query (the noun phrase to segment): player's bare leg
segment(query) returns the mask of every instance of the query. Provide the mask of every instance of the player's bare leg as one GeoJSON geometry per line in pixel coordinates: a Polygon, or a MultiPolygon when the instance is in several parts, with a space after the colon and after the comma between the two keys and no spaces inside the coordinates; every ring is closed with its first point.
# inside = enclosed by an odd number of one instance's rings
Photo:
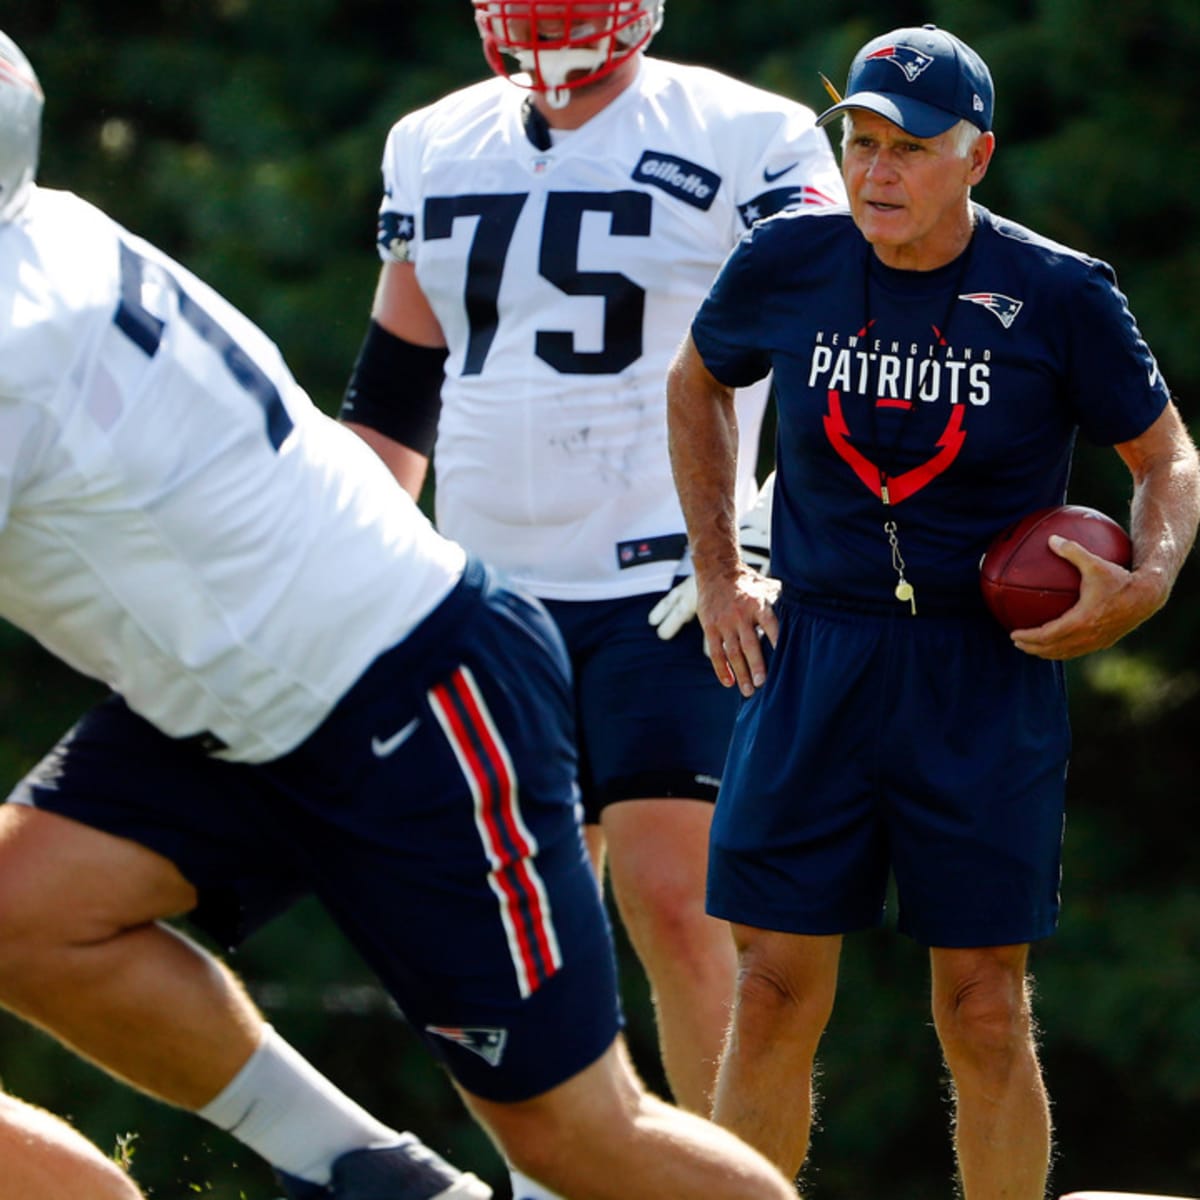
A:
{"type": "Polygon", "coordinates": [[[739,965],[734,1013],[717,1080],[713,1119],[756,1147],[791,1179],[797,1175],[807,1154],[812,1120],[812,1077],[817,1045],[832,1012],[842,940],[840,936],[814,937],[760,930],[734,924],[739,965]]]}
{"type": "Polygon", "coordinates": [[[795,1189],[761,1156],[730,1133],[701,1118],[671,1106],[647,1093],[636,1077],[619,1039],[599,1060],[559,1086],[530,1101],[504,1105],[467,1095],[468,1105],[497,1140],[510,1163],[572,1200],[661,1200],[665,1197],[705,1196],[706,1200],[795,1200],[795,1189]]]}
{"type": "Polygon", "coordinates": [[[934,1020],[956,1091],[955,1145],[965,1200],[1042,1200],[1045,1194],[1050,1152],[1050,1110],[1036,1054],[1026,969],[1028,946],[1019,945],[970,950],[937,948],[931,951],[934,1020]]]}
{"type": "Polygon", "coordinates": [[[603,884],[606,867],[606,844],[603,831],[598,824],[584,824],[583,829],[584,842],[587,854],[602,894],[604,890],[603,884]]]}
{"type": "Polygon", "coordinates": [[[0,1092],[0,1200],[142,1200],[143,1194],[123,1170],[103,1155],[100,1150],[60,1118],[8,1095],[0,1092]]]}
{"type": "Polygon", "coordinates": [[[262,1017],[230,972],[203,949],[157,921],[189,911],[195,904],[195,891],[168,860],[141,846],[56,815],[14,804],[0,805],[0,1002],[131,1084],[179,1106],[195,1110],[210,1101],[250,1058],[262,1036],[262,1017]]]}
{"type": "Polygon", "coordinates": [[[662,1061],[676,1104],[703,1115],[710,1113],[716,1071],[731,1012],[736,968],[735,948],[728,923],[706,915],[704,904],[712,804],[696,800],[644,799],[609,804],[600,818],[609,849],[609,880],[622,921],[649,979],[653,995],[662,1061]]]}
{"type": "Polygon", "coordinates": [[[190,910],[196,901],[193,889],[170,862],[142,846],[44,811],[11,804],[0,806],[0,1003],[46,1030],[85,1057],[145,1092],[191,1111],[227,1131],[289,1178],[324,1185],[338,1159],[355,1151],[381,1150],[389,1160],[377,1169],[403,1175],[423,1147],[382,1124],[322,1076],[268,1026],[234,975],[218,959],[158,921],[190,910]]]}

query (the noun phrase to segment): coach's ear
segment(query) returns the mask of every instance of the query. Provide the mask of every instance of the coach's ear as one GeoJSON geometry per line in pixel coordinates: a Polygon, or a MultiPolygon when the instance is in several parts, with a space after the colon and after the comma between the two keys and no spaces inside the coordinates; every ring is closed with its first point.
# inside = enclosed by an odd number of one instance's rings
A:
{"type": "Polygon", "coordinates": [[[976,186],[985,176],[995,150],[996,142],[994,132],[983,132],[975,141],[968,155],[970,165],[968,172],[967,181],[969,186],[976,186]]]}

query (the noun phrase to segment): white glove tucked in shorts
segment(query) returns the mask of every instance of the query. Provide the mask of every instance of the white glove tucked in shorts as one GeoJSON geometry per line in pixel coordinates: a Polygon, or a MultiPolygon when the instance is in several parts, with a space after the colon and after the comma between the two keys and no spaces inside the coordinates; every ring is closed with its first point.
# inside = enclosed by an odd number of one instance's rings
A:
{"type": "MultiPolygon", "coordinates": [[[[768,573],[770,561],[770,531],[775,475],[773,470],[766,478],[754,503],[744,515],[739,525],[739,546],[743,562],[763,574],[768,573]]],[[[696,616],[698,596],[694,575],[689,575],[659,600],[649,613],[648,622],[656,627],[658,635],[663,641],[674,637],[681,627],[696,616]]]]}

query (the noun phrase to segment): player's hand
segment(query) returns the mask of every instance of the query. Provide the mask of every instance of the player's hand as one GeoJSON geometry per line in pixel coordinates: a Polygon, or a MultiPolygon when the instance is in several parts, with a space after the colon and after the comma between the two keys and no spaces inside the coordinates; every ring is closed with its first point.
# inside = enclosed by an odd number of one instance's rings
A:
{"type": "Polygon", "coordinates": [[[648,617],[649,623],[656,628],[659,638],[666,640],[672,639],[684,625],[696,616],[697,608],[697,588],[694,575],[689,575],[664,595],[652,608],[648,617]]]}
{"type": "Polygon", "coordinates": [[[1065,614],[1037,628],[1013,630],[1010,636],[1016,646],[1027,653],[1047,659],[1067,660],[1109,647],[1152,615],[1163,602],[1153,589],[1145,586],[1137,574],[1097,556],[1073,540],[1055,534],[1049,538],[1050,549],[1081,571],[1080,598],[1065,614]]]}

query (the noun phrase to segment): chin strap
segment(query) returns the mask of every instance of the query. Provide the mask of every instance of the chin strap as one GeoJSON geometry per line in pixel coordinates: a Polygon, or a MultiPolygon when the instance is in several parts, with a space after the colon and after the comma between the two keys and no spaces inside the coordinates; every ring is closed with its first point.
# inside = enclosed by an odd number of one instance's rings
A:
{"type": "Polygon", "coordinates": [[[526,97],[523,103],[521,112],[523,129],[528,140],[539,151],[547,151],[553,146],[549,123],[544,115],[534,103],[533,95],[526,97]]]}

